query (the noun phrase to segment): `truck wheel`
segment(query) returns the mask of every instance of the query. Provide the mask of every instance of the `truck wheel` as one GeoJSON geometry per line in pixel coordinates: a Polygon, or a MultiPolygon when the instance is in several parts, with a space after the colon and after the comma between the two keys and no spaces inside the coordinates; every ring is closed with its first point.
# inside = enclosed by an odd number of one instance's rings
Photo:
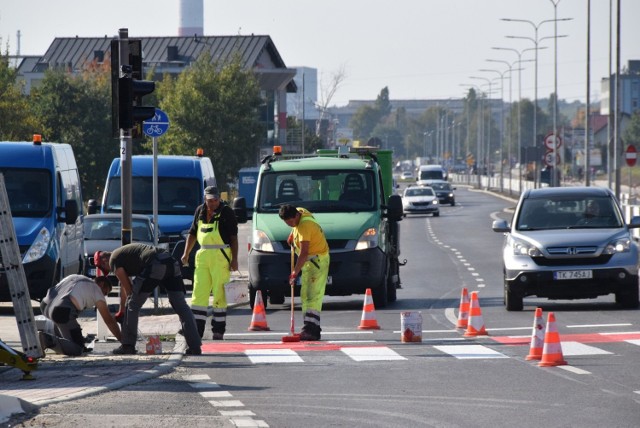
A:
{"type": "Polygon", "coordinates": [[[397,301],[397,284],[393,280],[394,275],[396,275],[398,270],[395,262],[389,262],[390,267],[387,270],[386,279],[387,285],[387,301],[390,303],[397,301]]]}
{"type": "Polygon", "coordinates": [[[381,282],[380,286],[372,290],[372,295],[375,308],[381,308],[386,306],[388,301],[387,279],[386,275],[381,282]]]}

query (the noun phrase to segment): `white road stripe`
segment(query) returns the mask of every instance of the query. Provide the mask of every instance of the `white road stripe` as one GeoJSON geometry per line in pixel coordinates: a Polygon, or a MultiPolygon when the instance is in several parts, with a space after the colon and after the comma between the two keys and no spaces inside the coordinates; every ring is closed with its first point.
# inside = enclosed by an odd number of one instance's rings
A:
{"type": "Polygon", "coordinates": [[[635,345],[640,346],[640,340],[638,339],[633,339],[631,340],[625,340],[625,342],[635,345]]]}
{"type": "Polygon", "coordinates": [[[591,374],[591,372],[572,366],[568,365],[564,365],[560,366],[556,366],[558,367],[566,371],[568,371],[577,374],[591,374]]]}
{"type": "Polygon", "coordinates": [[[561,341],[563,356],[595,355],[613,354],[611,352],[592,346],[584,344],[579,342],[569,341],[561,341]]]}
{"type": "Polygon", "coordinates": [[[472,359],[495,358],[510,358],[503,354],[482,345],[441,345],[433,347],[458,359],[472,359]]]}
{"type": "Polygon", "coordinates": [[[604,335],[616,335],[635,334],[640,334],[640,331],[633,331],[629,332],[601,332],[597,334],[604,335]]]}
{"type": "Polygon", "coordinates": [[[245,416],[245,417],[249,416],[253,416],[257,415],[253,412],[249,410],[220,410],[219,413],[223,416],[231,416],[240,417],[245,416]]]}
{"type": "Polygon", "coordinates": [[[342,347],[341,351],[355,361],[380,361],[403,360],[407,359],[389,348],[385,347],[342,347]]]}
{"type": "Polygon", "coordinates": [[[254,420],[250,418],[230,418],[231,422],[237,427],[243,428],[254,427],[259,427],[263,428],[264,427],[268,428],[269,426],[265,421],[261,420],[254,420]]]}
{"type": "Polygon", "coordinates": [[[193,382],[198,381],[208,380],[210,379],[209,375],[205,374],[198,374],[196,375],[187,375],[183,376],[183,380],[193,382]]]}
{"type": "MultiPolygon", "coordinates": [[[[568,325],[565,327],[570,328],[587,328],[608,327],[614,327],[629,326],[633,325],[630,323],[618,323],[614,324],[596,324],[574,325],[568,325]]],[[[604,334],[608,334],[610,333],[606,333],[604,334]]]]}
{"type": "Polygon", "coordinates": [[[297,363],[304,362],[295,351],[288,349],[258,349],[256,350],[246,350],[245,353],[254,364],[275,363],[297,363]]]}
{"type": "Polygon", "coordinates": [[[244,407],[244,404],[239,400],[225,400],[221,401],[215,400],[210,400],[209,402],[212,406],[217,407],[244,407]]]}
{"type": "Polygon", "coordinates": [[[190,383],[190,386],[196,389],[216,389],[221,387],[215,382],[209,381],[207,382],[200,382],[190,383]]]}
{"type": "Polygon", "coordinates": [[[204,398],[225,398],[232,397],[232,394],[228,391],[221,390],[219,391],[206,391],[200,392],[200,395],[204,398]]]}

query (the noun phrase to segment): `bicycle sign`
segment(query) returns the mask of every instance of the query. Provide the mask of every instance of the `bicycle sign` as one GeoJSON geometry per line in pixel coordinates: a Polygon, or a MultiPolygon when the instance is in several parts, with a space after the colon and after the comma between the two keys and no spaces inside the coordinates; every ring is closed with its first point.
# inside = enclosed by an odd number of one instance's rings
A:
{"type": "Polygon", "coordinates": [[[169,119],[166,113],[156,107],[154,117],[150,119],[143,122],[143,131],[147,136],[154,137],[158,137],[166,133],[169,127],[169,119]]]}

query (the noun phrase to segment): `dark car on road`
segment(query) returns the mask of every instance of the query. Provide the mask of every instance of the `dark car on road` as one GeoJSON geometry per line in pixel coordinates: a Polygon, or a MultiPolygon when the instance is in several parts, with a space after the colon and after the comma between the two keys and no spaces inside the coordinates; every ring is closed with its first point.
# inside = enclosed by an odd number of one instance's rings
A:
{"type": "Polygon", "coordinates": [[[456,188],[451,186],[449,182],[441,180],[431,180],[428,185],[433,188],[439,200],[440,204],[448,204],[455,207],[455,196],[454,191],[456,188]]]}

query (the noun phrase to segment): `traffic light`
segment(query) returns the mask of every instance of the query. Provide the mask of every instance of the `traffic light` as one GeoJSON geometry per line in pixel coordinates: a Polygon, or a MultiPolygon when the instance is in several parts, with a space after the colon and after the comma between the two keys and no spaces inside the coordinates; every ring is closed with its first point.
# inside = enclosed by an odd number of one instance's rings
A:
{"type": "Polygon", "coordinates": [[[155,88],[155,82],[142,80],[142,71],[141,40],[128,39],[129,65],[118,66],[119,58],[119,48],[117,39],[111,42],[112,65],[111,69],[112,85],[112,130],[115,138],[119,135],[119,129],[130,129],[155,115],[155,107],[142,106],[142,97],[153,92],[155,88]]]}

